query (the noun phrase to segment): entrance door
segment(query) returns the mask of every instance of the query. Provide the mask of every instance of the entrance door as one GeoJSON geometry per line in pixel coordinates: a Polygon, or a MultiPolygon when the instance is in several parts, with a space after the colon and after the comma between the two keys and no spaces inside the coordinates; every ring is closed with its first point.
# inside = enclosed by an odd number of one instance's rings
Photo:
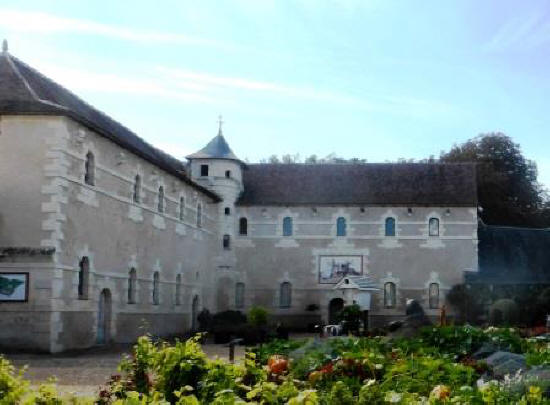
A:
{"type": "Polygon", "coordinates": [[[193,299],[192,303],[191,320],[191,329],[192,331],[196,331],[197,327],[198,305],[199,307],[199,298],[200,297],[196,296],[193,299]]]}
{"type": "Polygon", "coordinates": [[[99,300],[98,313],[97,338],[97,344],[107,344],[110,340],[110,331],[112,303],[111,302],[111,294],[109,289],[103,289],[100,294],[99,300]]]}
{"type": "Polygon", "coordinates": [[[333,298],[329,303],[329,324],[333,325],[338,323],[338,317],[339,313],[343,310],[344,304],[344,303],[343,299],[339,298],[333,298]]]}

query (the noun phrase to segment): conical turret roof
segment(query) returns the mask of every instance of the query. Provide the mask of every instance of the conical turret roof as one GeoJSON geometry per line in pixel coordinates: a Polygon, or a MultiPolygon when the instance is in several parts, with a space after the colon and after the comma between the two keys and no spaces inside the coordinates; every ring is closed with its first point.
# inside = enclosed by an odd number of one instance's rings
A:
{"type": "Polygon", "coordinates": [[[226,141],[220,128],[218,135],[213,138],[206,146],[197,152],[186,157],[189,159],[225,159],[241,161],[233,152],[226,141]]]}

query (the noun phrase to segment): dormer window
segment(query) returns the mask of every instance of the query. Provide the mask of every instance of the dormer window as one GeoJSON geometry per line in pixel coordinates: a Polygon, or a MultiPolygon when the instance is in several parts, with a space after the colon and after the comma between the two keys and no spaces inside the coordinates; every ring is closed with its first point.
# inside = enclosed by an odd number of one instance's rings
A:
{"type": "Polygon", "coordinates": [[[230,170],[226,170],[225,173],[225,177],[227,178],[231,178],[231,172],[230,170]]]}
{"type": "Polygon", "coordinates": [[[200,166],[200,172],[201,177],[205,177],[209,175],[209,166],[204,164],[200,166]]]}

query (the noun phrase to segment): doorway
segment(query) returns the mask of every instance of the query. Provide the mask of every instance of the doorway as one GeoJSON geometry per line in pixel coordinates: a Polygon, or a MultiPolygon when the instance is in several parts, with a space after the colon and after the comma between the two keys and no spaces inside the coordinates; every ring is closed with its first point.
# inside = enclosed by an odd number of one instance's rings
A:
{"type": "Polygon", "coordinates": [[[343,310],[344,306],[344,300],[340,298],[334,298],[329,302],[328,315],[328,323],[332,325],[336,325],[339,321],[338,317],[339,313],[343,310]]]}
{"type": "Polygon", "coordinates": [[[192,303],[191,320],[191,330],[196,332],[197,328],[197,321],[199,302],[199,298],[197,294],[193,299],[192,303]]]}
{"type": "Polygon", "coordinates": [[[98,314],[97,337],[97,344],[105,344],[109,342],[111,338],[110,334],[112,305],[111,294],[109,289],[103,289],[100,294],[98,308],[98,314]]]}

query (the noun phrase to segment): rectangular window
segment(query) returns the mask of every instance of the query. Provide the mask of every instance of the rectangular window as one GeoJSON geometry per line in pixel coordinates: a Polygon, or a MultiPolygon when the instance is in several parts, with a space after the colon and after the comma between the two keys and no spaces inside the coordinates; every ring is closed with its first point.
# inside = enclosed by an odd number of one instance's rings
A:
{"type": "Polygon", "coordinates": [[[207,165],[201,165],[201,176],[208,176],[209,174],[209,166],[207,165]]]}
{"type": "Polygon", "coordinates": [[[293,232],[293,227],[292,218],[290,217],[285,217],[283,220],[283,236],[292,236],[293,232]]]}

